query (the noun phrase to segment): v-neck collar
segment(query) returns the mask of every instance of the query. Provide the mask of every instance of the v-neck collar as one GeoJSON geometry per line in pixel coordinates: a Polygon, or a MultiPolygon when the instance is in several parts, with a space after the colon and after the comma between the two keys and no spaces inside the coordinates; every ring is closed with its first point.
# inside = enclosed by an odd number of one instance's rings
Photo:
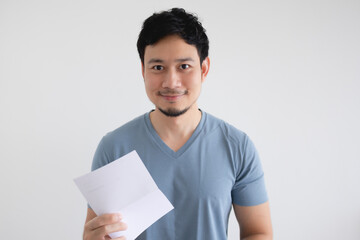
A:
{"type": "Polygon", "coordinates": [[[151,122],[150,118],[150,114],[153,110],[149,112],[144,115],[144,119],[148,130],[149,130],[150,134],[152,137],[157,146],[164,152],[175,159],[181,156],[192,144],[195,141],[204,125],[206,118],[206,113],[199,109],[201,112],[201,118],[199,123],[195,129],[191,136],[181,148],[177,151],[176,152],[173,150],[163,141],[155,130],[151,122]]]}

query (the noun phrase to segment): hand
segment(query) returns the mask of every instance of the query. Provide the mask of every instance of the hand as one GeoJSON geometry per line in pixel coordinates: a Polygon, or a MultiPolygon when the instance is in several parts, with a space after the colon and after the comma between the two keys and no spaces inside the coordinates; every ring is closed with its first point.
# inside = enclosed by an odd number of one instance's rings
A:
{"type": "MultiPolygon", "coordinates": [[[[107,235],[110,233],[126,230],[127,229],[127,225],[123,222],[122,223],[122,218],[121,214],[102,214],[104,215],[94,217],[85,224],[84,229],[83,239],[86,240],[105,240],[112,239],[107,235]]],[[[116,240],[125,240],[125,237],[119,237],[121,238],[116,238],[116,240]]]]}

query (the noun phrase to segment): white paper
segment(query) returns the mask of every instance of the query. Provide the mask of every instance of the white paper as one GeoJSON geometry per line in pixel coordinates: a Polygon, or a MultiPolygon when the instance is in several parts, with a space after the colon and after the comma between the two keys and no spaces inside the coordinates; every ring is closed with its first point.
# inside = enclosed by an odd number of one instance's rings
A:
{"type": "Polygon", "coordinates": [[[96,214],[101,215],[105,213],[121,213],[128,227],[128,230],[109,234],[113,238],[125,236],[127,240],[133,240],[142,232],[160,218],[173,209],[173,207],[164,194],[160,191],[135,150],[128,154],[94,171],[77,178],[74,181],[96,214]]]}

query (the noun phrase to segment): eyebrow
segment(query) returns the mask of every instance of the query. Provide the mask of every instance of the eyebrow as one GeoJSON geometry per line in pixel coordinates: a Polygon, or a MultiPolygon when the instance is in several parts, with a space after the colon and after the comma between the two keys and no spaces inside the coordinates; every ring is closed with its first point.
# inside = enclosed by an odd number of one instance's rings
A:
{"type": "MultiPolygon", "coordinates": [[[[165,61],[161,59],[153,58],[151,59],[147,62],[148,64],[155,63],[164,63],[165,61]]],[[[189,61],[194,62],[194,60],[190,57],[186,58],[180,58],[175,60],[175,62],[184,62],[189,61]]]]}

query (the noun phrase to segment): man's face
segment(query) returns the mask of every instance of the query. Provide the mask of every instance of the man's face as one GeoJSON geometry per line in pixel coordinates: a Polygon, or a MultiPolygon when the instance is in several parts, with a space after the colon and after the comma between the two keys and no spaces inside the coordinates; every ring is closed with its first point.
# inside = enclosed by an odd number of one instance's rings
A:
{"type": "Polygon", "coordinates": [[[149,45],[145,48],[144,65],[142,66],[146,92],[149,98],[154,104],[158,110],[169,116],[178,116],[184,113],[189,109],[197,106],[196,102],[199,96],[202,84],[208,72],[209,64],[209,58],[205,59],[201,66],[199,56],[196,47],[188,44],[181,38],[175,35],[171,35],[162,39],[153,45],[149,45]]]}

